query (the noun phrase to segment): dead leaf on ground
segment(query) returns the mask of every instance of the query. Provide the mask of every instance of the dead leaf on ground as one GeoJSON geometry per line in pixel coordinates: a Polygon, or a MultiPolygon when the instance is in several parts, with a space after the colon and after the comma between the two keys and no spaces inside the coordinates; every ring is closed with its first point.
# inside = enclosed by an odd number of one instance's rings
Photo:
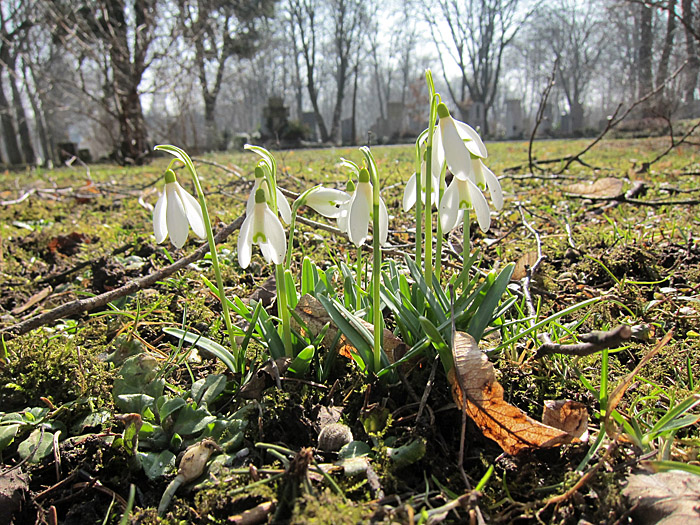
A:
{"type": "MultiPolygon", "coordinates": [[[[323,344],[326,348],[330,348],[338,333],[338,329],[320,302],[312,296],[307,294],[301,297],[295,309],[296,312],[314,337],[329,323],[329,327],[323,340],[323,344]]],[[[406,344],[389,330],[384,328],[383,348],[391,364],[404,356],[408,349],[406,344]]],[[[357,354],[357,350],[345,336],[341,334],[337,347],[340,354],[348,358],[357,354]]],[[[364,321],[359,320],[371,334],[374,330],[373,325],[364,321]]],[[[295,329],[301,329],[292,318],[292,324],[295,329]]]]}
{"type": "Polygon", "coordinates": [[[22,305],[16,307],[11,310],[12,315],[16,315],[21,314],[36,304],[44,300],[52,291],[52,287],[50,285],[36,293],[31,297],[22,305]]]}
{"type": "Polygon", "coordinates": [[[596,180],[592,183],[575,183],[565,188],[565,193],[576,196],[606,198],[620,196],[623,192],[624,182],[619,179],[611,177],[607,177],[596,180]]]}
{"type": "Polygon", "coordinates": [[[285,357],[274,360],[270,359],[254,373],[249,381],[240,389],[239,394],[242,399],[260,399],[264,390],[273,386],[279,383],[281,378],[286,372],[292,362],[291,358],[285,357]]]}
{"type": "Polygon", "coordinates": [[[623,495],[636,507],[632,514],[635,523],[642,525],[664,525],[694,523],[700,522],[700,477],[690,473],[678,471],[672,471],[652,474],[631,474],[628,479],[628,484],[623,491],[623,495]]]}
{"type": "Polygon", "coordinates": [[[516,263],[514,270],[511,277],[511,281],[518,281],[523,278],[527,275],[527,269],[532,266],[537,262],[538,258],[538,251],[529,251],[524,254],[520,257],[516,263]]]}
{"type": "Polygon", "coordinates": [[[578,441],[577,437],[562,430],[557,429],[534,420],[518,408],[504,401],[504,391],[501,385],[496,381],[494,368],[471,335],[461,332],[456,332],[453,352],[455,365],[448,374],[448,379],[451,385],[453,398],[459,408],[463,410],[463,395],[466,395],[466,413],[479,427],[485,436],[499,444],[506,453],[514,455],[526,449],[545,448],[578,441]]]}
{"type": "Polygon", "coordinates": [[[551,427],[562,430],[584,441],[587,436],[588,420],[588,412],[586,407],[581,403],[570,400],[545,400],[542,418],[542,423],[551,427]]]}

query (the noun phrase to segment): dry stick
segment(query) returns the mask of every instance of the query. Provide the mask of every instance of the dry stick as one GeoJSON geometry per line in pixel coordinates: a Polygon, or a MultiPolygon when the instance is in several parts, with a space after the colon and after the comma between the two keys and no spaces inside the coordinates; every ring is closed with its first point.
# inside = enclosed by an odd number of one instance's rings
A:
{"type": "MultiPolygon", "coordinates": [[[[209,244],[205,243],[189,255],[162,269],[141,278],[133,280],[123,286],[96,296],[70,302],[11,326],[0,330],[0,335],[7,341],[64,317],[83,313],[104,306],[114,300],[125,296],[147,287],[185,267],[191,263],[203,258],[209,250],[209,244]]],[[[241,226],[245,217],[241,216],[219,231],[214,238],[215,243],[220,243],[241,226]]]]}
{"type": "Polygon", "coordinates": [[[626,325],[620,325],[615,328],[608,331],[595,331],[578,337],[584,342],[576,344],[560,344],[549,342],[541,345],[537,351],[534,357],[538,359],[551,354],[561,354],[577,356],[586,356],[603,350],[607,348],[614,348],[619,346],[630,339],[632,335],[632,330],[630,326],[626,325]]]}
{"type": "Polygon", "coordinates": [[[192,160],[199,163],[204,164],[210,165],[220,169],[239,178],[239,179],[243,179],[241,172],[242,170],[236,165],[236,169],[230,168],[216,162],[196,157],[192,157],[192,160]]]}
{"type": "MultiPolygon", "coordinates": [[[[530,290],[533,276],[544,259],[542,252],[542,247],[540,235],[525,218],[523,206],[518,207],[522,222],[526,229],[532,233],[536,240],[538,257],[536,261],[531,267],[527,268],[526,275],[520,280],[530,319],[529,323],[531,327],[536,323],[537,311],[534,306],[530,290]]],[[[541,337],[545,340],[546,343],[552,343],[548,333],[543,333],[541,337]]]]}
{"type": "Polygon", "coordinates": [[[533,146],[536,134],[540,125],[544,118],[545,108],[551,91],[555,84],[554,80],[559,60],[557,56],[553,64],[551,73],[548,79],[546,87],[542,94],[536,116],[536,121],[531,134],[528,146],[528,165],[530,173],[534,173],[534,168],[543,169],[541,168],[537,167],[532,155],[533,146]]]}

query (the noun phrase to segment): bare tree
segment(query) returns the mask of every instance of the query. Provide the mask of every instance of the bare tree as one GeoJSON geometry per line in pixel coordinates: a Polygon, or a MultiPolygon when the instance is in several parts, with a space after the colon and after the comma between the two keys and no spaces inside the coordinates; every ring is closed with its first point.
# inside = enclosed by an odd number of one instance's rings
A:
{"type": "Polygon", "coordinates": [[[598,69],[603,66],[601,58],[607,50],[608,36],[606,30],[606,20],[601,14],[600,2],[575,0],[558,0],[542,6],[533,19],[528,31],[530,41],[544,42],[552,55],[546,62],[556,64],[556,81],[565,96],[571,118],[571,127],[574,132],[584,127],[584,104],[587,90],[598,69]]]}
{"type": "Polygon", "coordinates": [[[106,112],[115,120],[118,131],[117,158],[123,162],[134,163],[143,163],[150,151],[141,99],[140,85],[147,70],[158,55],[153,50],[153,44],[160,35],[164,38],[170,33],[167,20],[161,11],[164,2],[157,0],[103,0],[87,3],[70,0],[41,0],[46,18],[53,26],[53,34],[74,57],[76,68],[76,78],[80,78],[83,69],[91,65],[99,70],[103,81],[98,85],[80,84],[86,96],[101,103],[106,112]]]}
{"type": "Polygon", "coordinates": [[[256,23],[260,18],[272,16],[273,12],[274,0],[251,0],[244,2],[231,2],[227,0],[179,0],[180,20],[185,35],[195,50],[194,58],[197,77],[202,90],[206,131],[206,148],[211,150],[217,147],[216,101],[221,90],[227,61],[232,57],[249,57],[255,52],[260,34],[256,23]]]}
{"type": "Polygon", "coordinates": [[[30,135],[28,118],[23,105],[17,72],[17,62],[22,44],[30,28],[34,25],[33,14],[24,2],[9,2],[0,8],[0,64],[7,73],[7,78],[0,73],[0,124],[2,128],[4,143],[8,158],[10,164],[35,163],[35,154],[30,135]],[[6,85],[10,88],[11,100],[6,97],[6,85]],[[19,143],[16,141],[19,135],[19,143]]]}
{"type": "Polygon", "coordinates": [[[467,120],[467,111],[469,103],[466,97],[468,92],[472,102],[482,103],[484,107],[483,130],[488,135],[488,114],[495,101],[498,91],[504,50],[511,44],[518,31],[531,12],[523,11],[520,0],[437,0],[436,2],[423,4],[425,17],[429,25],[433,41],[437,47],[446,83],[451,97],[460,110],[463,118],[467,120]],[[449,77],[445,55],[458,67],[460,78],[456,87],[449,77]]]}

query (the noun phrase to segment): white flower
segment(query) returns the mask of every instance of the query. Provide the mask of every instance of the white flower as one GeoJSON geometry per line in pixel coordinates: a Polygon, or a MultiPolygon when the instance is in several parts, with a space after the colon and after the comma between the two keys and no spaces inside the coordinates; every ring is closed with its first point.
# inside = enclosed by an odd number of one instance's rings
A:
{"type": "Polygon", "coordinates": [[[267,204],[264,189],[258,189],[255,194],[255,200],[251,212],[247,214],[240,230],[238,242],[238,260],[241,268],[247,268],[251,260],[253,244],[258,244],[266,261],[276,264],[282,264],[286,250],[286,234],[279,219],[270,209],[267,204]]]}
{"type": "Polygon", "coordinates": [[[347,193],[340,190],[329,188],[318,186],[309,192],[304,203],[309,206],[317,212],[325,217],[338,219],[344,211],[343,205],[349,201],[352,197],[347,193]]]}
{"type": "MultiPolygon", "coordinates": [[[[254,185],[247,202],[246,211],[247,215],[251,215],[255,202],[255,195],[262,182],[264,181],[264,172],[262,166],[257,166],[255,169],[255,180],[254,185]]],[[[283,221],[287,224],[291,224],[291,209],[289,203],[278,187],[276,193],[278,211],[283,221]]],[[[270,202],[269,188],[267,184],[262,186],[264,189],[267,201],[270,202]]]]}
{"type": "MultiPolygon", "coordinates": [[[[366,168],[362,168],[359,173],[359,182],[349,201],[343,205],[338,218],[338,225],[341,230],[347,233],[350,240],[358,247],[362,245],[368,236],[369,224],[373,207],[373,189],[369,179],[369,174],[366,168]]],[[[379,238],[381,246],[386,243],[388,235],[388,215],[386,207],[380,196],[379,207],[379,238]]]]}
{"type": "Polygon", "coordinates": [[[458,224],[463,216],[464,210],[468,210],[472,207],[474,208],[480,228],[484,231],[488,231],[490,224],[490,214],[487,202],[481,191],[470,178],[464,179],[454,177],[452,182],[446,190],[440,203],[439,210],[441,225],[443,232],[449,232],[458,224]]]}
{"type": "Polygon", "coordinates": [[[501,210],[503,206],[503,195],[499,180],[491,170],[487,167],[486,167],[481,159],[473,156],[471,160],[474,174],[474,180],[477,186],[483,190],[487,185],[489,190],[493,204],[497,210],[501,210]]]}
{"type": "Polygon", "coordinates": [[[190,225],[195,235],[202,239],[207,238],[201,208],[199,202],[178,184],[175,174],[172,170],[167,170],[165,174],[165,187],[156,204],[153,217],[153,224],[156,241],[159,245],[169,236],[172,243],[178,249],[184,245],[187,239],[190,225]]]}
{"type": "Polygon", "coordinates": [[[452,118],[447,107],[444,103],[439,103],[437,111],[440,119],[433,136],[434,153],[433,158],[433,171],[437,171],[441,168],[444,161],[455,176],[464,179],[473,174],[473,170],[471,160],[472,156],[483,158],[488,156],[485,146],[476,131],[467,124],[452,118]]]}
{"type": "MultiPolygon", "coordinates": [[[[405,188],[403,199],[403,208],[406,212],[412,208],[417,199],[417,176],[415,172],[408,181],[405,188]]],[[[438,176],[434,170],[431,170],[431,202],[436,203],[439,198],[439,180],[438,176]]],[[[426,163],[424,159],[421,163],[421,199],[424,204],[426,201],[426,188],[427,184],[426,169],[426,163]]]]}

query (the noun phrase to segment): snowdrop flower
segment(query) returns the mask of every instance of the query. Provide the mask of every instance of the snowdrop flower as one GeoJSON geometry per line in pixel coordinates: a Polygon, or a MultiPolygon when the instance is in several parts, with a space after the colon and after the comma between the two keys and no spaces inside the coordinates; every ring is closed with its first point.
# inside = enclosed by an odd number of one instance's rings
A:
{"type": "MultiPolygon", "coordinates": [[[[415,172],[409,180],[406,185],[403,198],[403,208],[405,212],[411,209],[415,204],[417,197],[417,175],[415,172]]],[[[434,170],[431,170],[431,202],[436,203],[439,198],[439,181],[438,176],[434,170]]],[[[426,163],[424,159],[421,163],[421,199],[424,204],[426,201],[426,192],[425,192],[427,184],[426,170],[426,163]]]]}
{"type": "Polygon", "coordinates": [[[352,198],[348,193],[337,189],[325,188],[321,186],[317,186],[316,188],[312,189],[306,197],[305,204],[309,206],[318,213],[326,217],[338,219],[343,214],[347,215],[347,210],[342,206],[352,198]]]}
{"type": "MultiPolygon", "coordinates": [[[[362,168],[359,173],[359,182],[349,201],[344,205],[346,210],[341,210],[338,220],[338,225],[341,230],[347,233],[350,240],[358,247],[362,245],[368,236],[369,223],[371,218],[373,205],[373,189],[369,179],[369,173],[366,168],[362,168]]],[[[379,208],[379,239],[382,246],[386,243],[388,235],[388,215],[386,206],[380,197],[379,208]]]]}
{"type": "Polygon", "coordinates": [[[448,232],[455,228],[462,218],[465,209],[468,210],[473,207],[475,211],[479,225],[482,231],[488,231],[490,224],[490,214],[488,205],[484,196],[480,190],[470,178],[464,179],[454,177],[452,182],[446,190],[440,203],[439,210],[441,225],[443,232],[448,232]]]}
{"type": "Polygon", "coordinates": [[[440,119],[433,136],[434,153],[433,158],[433,171],[439,172],[444,161],[454,175],[462,180],[474,175],[471,160],[472,156],[487,158],[486,148],[476,131],[467,124],[452,118],[447,107],[444,103],[439,103],[437,111],[440,119]]]}
{"type": "MultiPolygon", "coordinates": [[[[261,183],[265,180],[263,168],[260,166],[256,166],[255,171],[255,180],[254,185],[247,202],[246,211],[246,215],[251,215],[255,204],[255,197],[257,190],[261,187],[261,183]]],[[[286,225],[291,223],[291,209],[289,203],[278,187],[276,192],[278,212],[286,225]]],[[[269,188],[267,184],[263,186],[266,198],[270,202],[269,188]]]]}
{"type": "Polygon", "coordinates": [[[241,268],[247,268],[251,260],[253,244],[258,244],[266,261],[278,265],[282,264],[286,250],[286,235],[280,221],[267,205],[264,189],[260,188],[256,190],[252,211],[248,212],[240,230],[238,241],[238,260],[241,268]]]}
{"type": "Polygon", "coordinates": [[[484,189],[488,186],[492,202],[497,210],[501,210],[503,206],[503,195],[499,180],[491,170],[487,167],[486,167],[481,159],[477,157],[472,157],[471,161],[474,175],[474,181],[479,188],[484,189]]]}
{"type": "Polygon", "coordinates": [[[187,239],[190,225],[195,235],[202,239],[207,238],[200,204],[195,198],[180,186],[173,171],[168,169],[165,174],[165,187],[156,204],[153,217],[153,224],[156,241],[159,245],[169,236],[172,243],[178,249],[184,245],[187,239]]]}

